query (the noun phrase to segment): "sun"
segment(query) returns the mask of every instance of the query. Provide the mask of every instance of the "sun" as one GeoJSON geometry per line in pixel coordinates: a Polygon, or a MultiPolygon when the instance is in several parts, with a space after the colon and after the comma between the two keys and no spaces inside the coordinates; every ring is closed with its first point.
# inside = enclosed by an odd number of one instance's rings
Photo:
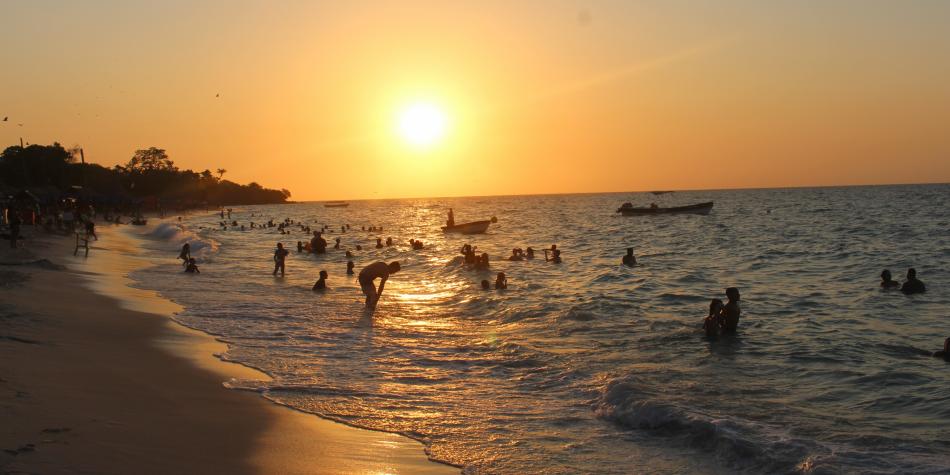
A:
{"type": "Polygon", "coordinates": [[[398,132],[401,138],[410,145],[419,148],[429,148],[440,142],[445,134],[447,126],[446,116],[438,106],[430,103],[414,103],[401,110],[398,116],[398,132]]]}

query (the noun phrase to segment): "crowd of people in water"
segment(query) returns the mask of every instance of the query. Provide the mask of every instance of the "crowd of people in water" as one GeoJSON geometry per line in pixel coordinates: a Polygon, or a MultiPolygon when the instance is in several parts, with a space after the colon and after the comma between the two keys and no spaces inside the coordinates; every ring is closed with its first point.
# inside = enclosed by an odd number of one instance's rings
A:
{"type": "MultiPolygon", "coordinates": [[[[718,298],[713,298],[709,305],[708,313],[703,320],[702,329],[708,338],[713,339],[737,333],[741,314],[739,288],[730,287],[725,290],[726,302],[718,298]]],[[[329,244],[323,234],[333,232],[329,225],[324,225],[314,231],[310,225],[287,218],[276,224],[272,218],[263,223],[249,222],[250,229],[264,229],[277,228],[281,234],[290,234],[293,227],[312,236],[308,241],[297,241],[297,253],[326,254],[329,244]]],[[[391,275],[400,271],[401,265],[397,260],[389,263],[378,261],[365,266],[358,274],[358,282],[366,298],[365,305],[370,308],[375,308],[391,275]]],[[[885,290],[898,290],[908,295],[921,293],[926,290],[924,283],[917,278],[915,268],[907,269],[906,278],[903,283],[893,280],[891,272],[885,269],[881,274],[881,288],[885,290]]],[[[467,268],[477,271],[487,271],[491,267],[488,253],[478,251],[477,246],[466,243],[459,250],[461,261],[467,268]]],[[[274,268],[272,274],[284,276],[289,252],[279,241],[273,254],[274,268]]],[[[191,257],[189,244],[185,243],[179,256],[187,273],[200,273],[195,259],[191,257]]],[[[504,272],[497,272],[494,285],[487,279],[480,280],[482,290],[507,290],[508,280],[504,272]]],[[[513,248],[508,260],[513,262],[535,259],[535,251],[531,246],[524,248],[513,248]]],[[[231,220],[232,209],[220,210],[222,220],[219,224],[222,230],[233,229],[247,230],[246,226],[231,220]]],[[[543,250],[545,262],[562,263],[561,252],[555,243],[543,250]]],[[[633,248],[627,248],[621,259],[621,265],[634,268],[638,263],[633,248]]],[[[329,273],[322,269],[311,290],[318,291],[326,290],[329,273]]],[[[355,275],[354,253],[348,248],[345,252],[347,275],[355,275]]],[[[375,248],[381,249],[395,245],[392,237],[375,237],[375,248]]],[[[950,338],[946,339],[943,351],[935,352],[934,356],[950,360],[950,338]]],[[[420,250],[426,247],[422,241],[410,238],[408,242],[411,249],[420,250]]],[[[383,226],[361,226],[363,232],[382,232],[383,226]]],[[[450,208],[446,225],[454,226],[454,212],[450,208]]],[[[348,223],[339,226],[339,232],[344,235],[352,228],[348,223]]],[[[342,245],[340,237],[335,237],[333,249],[340,250],[342,245]]],[[[363,247],[357,243],[355,250],[360,251],[363,247]]]]}

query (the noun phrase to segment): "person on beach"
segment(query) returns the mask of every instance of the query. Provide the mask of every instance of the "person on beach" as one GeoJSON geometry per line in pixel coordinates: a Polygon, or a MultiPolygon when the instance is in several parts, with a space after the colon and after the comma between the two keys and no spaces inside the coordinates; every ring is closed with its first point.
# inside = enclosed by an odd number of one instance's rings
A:
{"type": "Polygon", "coordinates": [[[490,290],[491,288],[490,283],[487,279],[483,279],[481,282],[481,286],[482,290],[490,290]]]}
{"type": "Polygon", "coordinates": [[[191,258],[190,253],[190,243],[185,243],[182,247],[181,251],[178,258],[183,260],[182,265],[186,267],[189,263],[191,258]]]}
{"type": "Polygon", "coordinates": [[[98,237],[95,230],[95,222],[91,220],[88,220],[85,225],[85,229],[87,237],[91,236],[92,237],[97,241],[98,241],[98,237]]]}
{"type": "Polygon", "coordinates": [[[190,273],[200,273],[200,272],[197,265],[196,264],[196,259],[192,258],[191,257],[188,261],[185,271],[185,272],[190,273]]]}
{"type": "Polygon", "coordinates": [[[328,274],[326,270],[321,270],[319,274],[319,278],[311,289],[315,291],[320,290],[326,290],[326,281],[328,274]]]}
{"type": "Polygon", "coordinates": [[[723,309],[723,303],[721,299],[712,299],[709,308],[709,315],[704,319],[703,326],[704,331],[707,337],[711,338],[715,338],[719,336],[721,332],[723,323],[722,311],[723,309]]]}
{"type": "Polygon", "coordinates": [[[935,357],[942,358],[947,361],[950,361],[950,337],[946,338],[943,346],[943,350],[934,352],[932,356],[935,357]]]}
{"type": "Polygon", "coordinates": [[[728,301],[724,306],[722,312],[722,334],[736,334],[739,320],[741,314],[741,310],[739,304],[740,297],[739,290],[735,287],[726,288],[726,294],[728,301]]]}
{"type": "Polygon", "coordinates": [[[452,227],[456,224],[455,223],[454,213],[452,208],[450,208],[448,212],[447,227],[452,227]]]}
{"type": "Polygon", "coordinates": [[[494,286],[495,290],[503,290],[507,289],[508,285],[507,284],[507,280],[506,276],[504,272],[498,272],[494,286]]]}
{"type": "Polygon", "coordinates": [[[382,261],[378,261],[363,268],[359,274],[358,279],[360,285],[363,292],[366,296],[365,306],[374,310],[382,294],[386,282],[391,275],[401,270],[399,261],[394,261],[388,264],[382,261]],[[375,287],[374,282],[376,278],[380,279],[378,289],[375,287]]]}
{"type": "Polygon", "coordinates": [[[633,247],[627,249],[627,253],[623,256],[622,260],[622,264],[626,266],[631,267],[635,266],[637,262],[635,257],[633,253],[633,247]]]}
{"type": "Polygon", "coordinates": [[[892,273],[886,269],[882,271],[881,276],[882,281],[880,285],[882,289],[891,289],[900,288],[901,284],[900,282],[892,280],[892,273]]]}
{"type": "Polygon", "coordinates": [[[282,278],[285,273],[285,259],[289,252],[283,247],[282,243],[277,243],[277,247],[273,257],[275,264],[273,275],[276,276],[279,269],[282,278]]]}
{"type": "Polygon", "coordinates": [[[906,275],[906,280],[900,289],[902,293],[908,295],[922,293],[926,291],[924,283],[916,278],[916,270],[913,268],[909,268],[906,275]]]}
{"type": "Polygon", "coordinates": [[[354,269],[355,265],[353,261],[349,260],[348,262],[347,260],[347,265],[346,274],[349,275],[353,275],[354,273],[354,269]]]}

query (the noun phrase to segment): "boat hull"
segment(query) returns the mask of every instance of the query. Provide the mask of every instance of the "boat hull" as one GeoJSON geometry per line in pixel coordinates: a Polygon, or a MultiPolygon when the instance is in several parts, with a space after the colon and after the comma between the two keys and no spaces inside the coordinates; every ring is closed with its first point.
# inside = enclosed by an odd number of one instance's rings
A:
{"type": "Polygon", "coordinates": [[[341,203],[337,204],[324,204],[325,207],[329,208],[344,207],[348,207],[349,205],[349,203],[341,203]]]}
{"type": "Polygon", "coordinates": [[[442,228],[443,232],[448,233],[473,234],[480,234],[485,233],[491,224],[491,220],[485,220],[483,221],[479,221],[453,225],[455,226],[443,226],[442,228]]]}
{"type": "Polygon", "coordinates": [[[677,207],[659,208],[621,208],[617,210],[624,216],[639,216],[652,215],[675,214],[687,214],[708,215],[713,207],[714,202],[706,202],[697,204],[677,207]]]}

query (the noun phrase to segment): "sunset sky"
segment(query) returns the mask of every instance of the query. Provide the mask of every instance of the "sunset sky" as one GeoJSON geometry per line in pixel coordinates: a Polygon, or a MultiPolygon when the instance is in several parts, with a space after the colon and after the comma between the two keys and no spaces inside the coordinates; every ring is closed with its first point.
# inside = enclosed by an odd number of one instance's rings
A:
{"type": "Polygon", "coordinates": [[[137,148],[163,147],[181,168],[227,168],[225,178],[291,190],[297,200],[893,183],[950,182],[950,1],[725,2],[539,1],[324,2],[308,1],[6,1],[0,7],[0,119],[0,146],[29,142],[83,146],[88,160],[110,166],[126,162],[137,148]],[[399,121],[413,110],[438,122],[439,134],[414,141],[399,121]]]}

